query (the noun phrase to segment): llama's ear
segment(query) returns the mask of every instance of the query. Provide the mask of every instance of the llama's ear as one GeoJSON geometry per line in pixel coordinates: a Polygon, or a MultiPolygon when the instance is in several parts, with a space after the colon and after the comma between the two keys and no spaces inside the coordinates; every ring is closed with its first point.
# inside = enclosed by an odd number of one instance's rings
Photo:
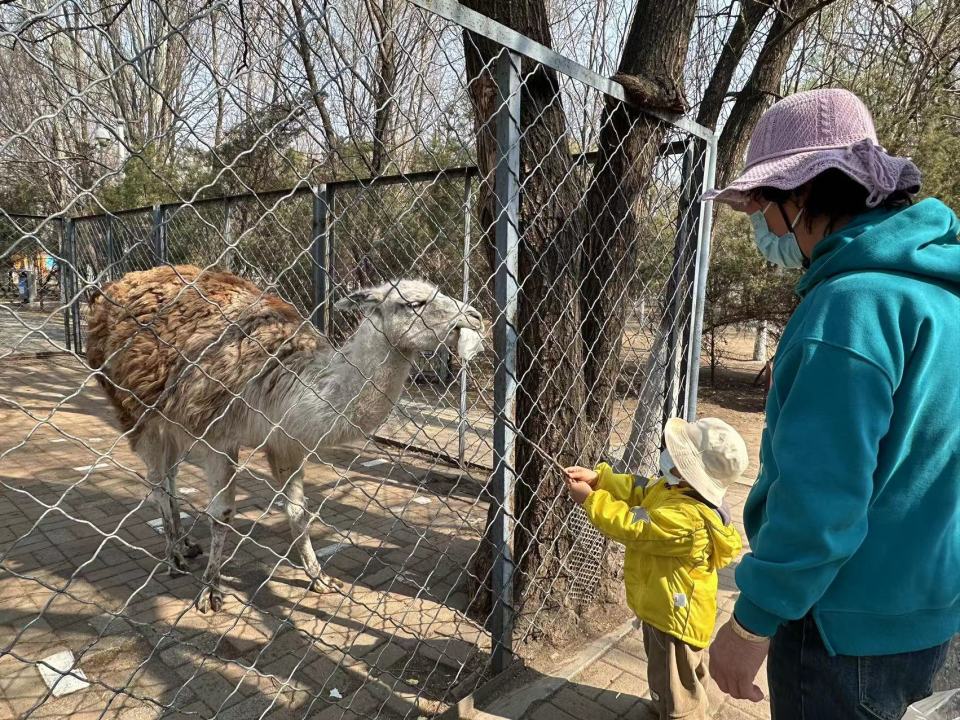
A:
{"type": "Polygon", "coordinates": [[[367,289],[362,289],[355,291],[340,299],[334,304],[334,308],[339,311],[351,311],[362,310],[376,304],[377,300],[371,290],[367,289]]]}

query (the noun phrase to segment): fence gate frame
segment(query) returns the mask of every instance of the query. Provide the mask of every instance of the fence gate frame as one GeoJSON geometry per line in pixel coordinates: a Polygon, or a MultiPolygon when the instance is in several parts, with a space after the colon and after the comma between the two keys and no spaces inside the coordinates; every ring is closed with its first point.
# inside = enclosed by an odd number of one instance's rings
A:
{"type": "MultiPolygon", "coordinates": [[[[452,0],[409,0],[409,2],[503,46],[493,72],[500,101],[496,114],[495,236],[496,240],[495,296],[498,314],[495,330],[494,443],[494,468],[490,485],[497,508],[493,527],[493,559],[492,666],[495,674],[505,671],[513,660],[513,631],[515,616],[513,597],[512,499],[515,474],[515,401],[517,386],[515,374],[517,339],[515,323],[519,279],[517,275],[519,196],[519,157],[521,97],[519,69],[521,55],[629,105],[623,86],[495,21],[452,0]]],[[[690,421],[696,418],[699,361],[712,223],[712,202],[699,199],[715,185],[717,133],[685,116],[673,116],[646,108],[635,108],[689,134],[690,138],[680,149],[684,156],[680,186],[682,190],[675,241],[674,260],[666,296],[671,324],[666,348],[667,368],[664,386],[664,418],[679,413],[690,421]],[[685,296],[678,291],[685,279],[693,290],[690,303],[683,308],[685,296]],[[680,276],[687,267],[687,278],[680,276]]]]}

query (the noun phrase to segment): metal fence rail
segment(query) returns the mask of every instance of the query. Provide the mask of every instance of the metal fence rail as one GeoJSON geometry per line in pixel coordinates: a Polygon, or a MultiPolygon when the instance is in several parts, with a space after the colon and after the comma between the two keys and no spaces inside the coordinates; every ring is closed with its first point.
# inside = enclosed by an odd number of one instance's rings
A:
{"type": "MultiPolygon", "coordinates": [[[[556,479],[532,473],[530,451],[549,467],[580,452],[577,438],[559,438],[545,453],[530,430],[563,427],[564,404],[538,403],[547,385],[563,386],[564,358],[543,368],[538,352],[550,354],[553,329],[589,310],[586,238],[613,198],[592,205],[611,158],[599,149],[600,130],[621,110],[633,131],[651,116],[629,105],[621,87],[538,43],[446,0],[412,0],[374,46],[392,54],[388,78],[357,32],[377,32],[337,8],[324,17],[302,17],[259,5],[242,28],[217,8],[183,9],[153,18],[162,31],[129,59],[92,9],[66,20],[50,10],[7,18],[5,35],[28,40],[0,57],[55,75],[41,54],[61,49],[33,32],[38,26],[100,58],[70,103],[42,109],[0,140],[4,153],[46,153],[35,131],[76,111],[107,124],[110,78],[123,77],[158,101],[156,135],[114,132],[121,160],[82,164],[37,213],[0,209],[0,258],[12,268],[49,258],[56,270],[57,293],[26,307],[4,296],[0,332],[0,649],[0,715],[9,707],[16,717],[128,717],[416,717],[437,715],[520,658],[534,656],[567,607],[590,604],[617,553],[555,489],[556,479]],[[131,185],[154,178],[173,201],[107,212],[131,185]],[[537,158],[532,128],[551,112],[571,118],[553,146],[537,158]],[[158,54],[191,70],[178,85],[138,75],[158,54]],[[477,320],[483,316],[484,350],[470,361],[457,358],[457,335],[477,320]],[[306,60],[327,82],[306,92],[287,90],[289,66],[306,60]],[[474,36],[501,46],[478,71],[467,62],[474,36]],[[245,294],[232,295],[205,283],[222,271],[244,279],[245,294]],[[547,106],[534,107],[531,87],[547,72],[557,89],[547,106]],[[542,226],[569,252],[530,252],[542,226]],[[244,94],[251,106],[224,112],[215,128],[206,113],[244,94]],[[237,66],[226,74],[213,33],[220,43],[236,42],[237,66]],[[383,163],[378,145],[385,127],[403,128],[383,163]],[[537,178],[553,162],[565,169],[544,195],[537,178]],[[402,107],[399,87],[376,90],[396,76],[418,100],[402,107]],[[165,126],[163,104],[179,103],[181,93],[193,97],[165,126]],[[288,181],[258,184],[253,161],[288,181]],[[180,143],[190,144],[174,173],[165,165],[180,143]],[[326,134],[327,155],[316,161],[313,133],[326,134]],[[569,307],[547,307],[561,289],[572,298],[569,307]],[[310,37],[334,59],[310,54],[310,37]],[[169,293],[154,286],[158,266],[169,293]],[[159,154],[166,132],[178,141],[159,154]]],[[[587,340],[609,342],[607,411],[591,430],[604,436],[596,453],[629,471],[653,471],[665,417],[695,414],[711,212],[698,201],[715,172],[715,136],[686,118],[657,115],[657,131],[639,153],[650,165],[641,193],[622,210],[630,237],[600,288],[623,314],[587,340]]],[[[142,9],[120,9],[118,27],[142,9]]]]}

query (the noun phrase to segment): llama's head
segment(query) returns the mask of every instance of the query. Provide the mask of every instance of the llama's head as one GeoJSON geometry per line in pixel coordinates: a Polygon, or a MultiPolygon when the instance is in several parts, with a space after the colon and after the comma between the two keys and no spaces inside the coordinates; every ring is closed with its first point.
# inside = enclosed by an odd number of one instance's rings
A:
{"type": "Polygon", "coordinates": [[[336,308],[342,310],[360,310],[392,346],[404,353],[433,352],[443,343],[455,349],[459,338],[460,331],[466,329],[483,332],[482,316],[476,309],[444,294],[434,285],[425,281],[405,279],[355,291],[336,303],[336,308]]]}

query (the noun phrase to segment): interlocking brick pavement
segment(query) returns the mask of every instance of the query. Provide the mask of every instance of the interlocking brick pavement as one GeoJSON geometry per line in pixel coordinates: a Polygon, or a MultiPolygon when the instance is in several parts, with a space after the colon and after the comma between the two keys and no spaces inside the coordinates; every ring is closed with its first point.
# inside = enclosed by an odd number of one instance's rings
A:
{"type": "MultiPolygon", "coordinates": [[[[480,498],[481,482],[407,452],[397,463],[398,451],[371,445],[331,453],[306,469],[306,493],[319,518],[310,529],[317,552],[343,544],[322,559],[328,572],[347,583],[346,592],[324,595],[310,592],[290,548],[288,523],[261,457],[253,456],[247,470],[237,476],[237,511],[229,539],[225,606],[221,614],[201,615],[192,608],[207,555],[194,560],[189,574],[171,578],[163,572],[164,537],[147,523],[159,517],[142,477],[143,466],[113,425],[108,404],[83,367],[67,356],[9,361],[0,366],[5,403],[0,406],[0,718],[138,720],[144,718],[367,717],[396,718],[412,712],[432,715],[452,684],[488,664],[489,636],[467,612],[464,571],[483,531],[488,506],[480,498]],[[48,697],[36,662],[64,649],[74,653],[91,686],[60,698],[48,697]]],[[[178,477],[181,510],[190,516],[191,535],[206,549],[209,545],[206,483],[197,468],[184,462],[178,477]]]]}

